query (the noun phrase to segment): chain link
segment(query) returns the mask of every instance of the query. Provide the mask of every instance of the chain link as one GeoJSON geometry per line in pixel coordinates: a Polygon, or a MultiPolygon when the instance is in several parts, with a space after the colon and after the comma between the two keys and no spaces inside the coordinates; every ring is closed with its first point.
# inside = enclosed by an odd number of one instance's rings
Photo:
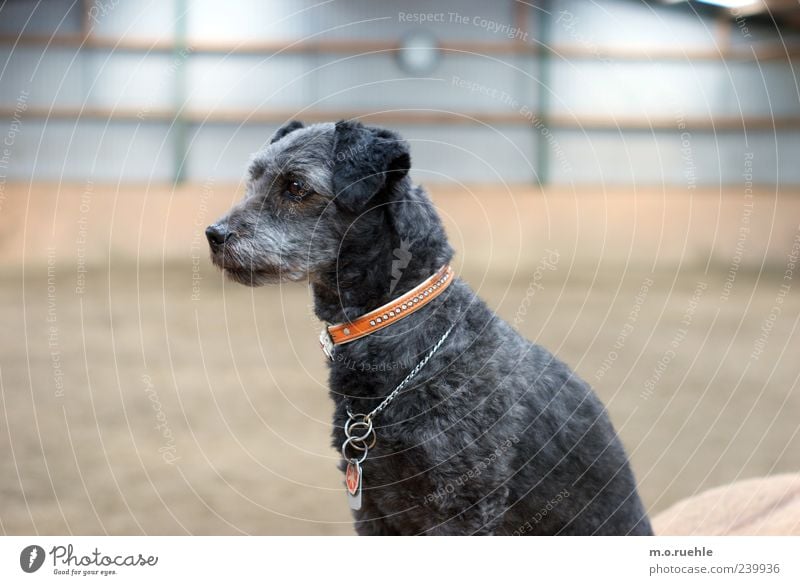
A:
{"type": "Polygon", "coordinates": [[[447,338],[455,325],[454,322],[428,353],[385,399],[374,409],[370,413],[366,415],[365,420],[369,422],[376,416],[382,412],[396,397],[403,389],[421,370],[438,350],[447,338]]]}
{"type": "Polygon", "coordinates": [[[373,419],[388,407],[388,406],[411,380],[417,375],[439,349],[449,335],[456,323],[455,321],[441,337],[428,353],[378,406],[367,414],[353,414],[348,408],[347,413],[349,419],[345,425],[344,430],[346,438],[341,447],[342,456],[347,462],[347,485],[351,508],[357,510],[361,508],[361,484],[363,477],[361,465],[366,459],[370,451],[375,445],[377,441],[377,435],[373,426],[373,419]],[[352,469],[354,471],[358,487],[353,491],[349,483],[352,469]],[[348,452],[348,446],[353,453],[348,452]]]}

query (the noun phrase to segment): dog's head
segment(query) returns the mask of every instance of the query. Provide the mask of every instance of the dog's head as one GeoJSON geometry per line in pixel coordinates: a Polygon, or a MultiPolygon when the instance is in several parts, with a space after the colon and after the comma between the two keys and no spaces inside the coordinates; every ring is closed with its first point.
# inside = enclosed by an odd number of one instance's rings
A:
{"type": "Polygon", "coordinates": [[[329,269],[336,261],[342,236],[378,193],[385,192],[407,175],[410,165],[408,144],[392,131],[369,127],[353,121],[305,126],[293,120],[278,130],[265,148],[255,156],[250,166],[245,197],[224,216],[206,230],[212,261],[234,280],[252,286],[285,280],[300,280],[329,269]]]}

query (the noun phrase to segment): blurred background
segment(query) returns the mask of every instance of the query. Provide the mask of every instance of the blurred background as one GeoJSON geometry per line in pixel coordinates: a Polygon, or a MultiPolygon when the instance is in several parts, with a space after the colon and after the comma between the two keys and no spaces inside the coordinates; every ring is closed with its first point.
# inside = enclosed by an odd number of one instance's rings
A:
{"type": "Polygon", "coordinates": [[[0,527],[1,533],[150,534],[352,534],[351,522],[330,438],[331,405],[309,288],[295,284],[253,290],[224,281],[209,262],[203,229],[241,196],[248,159],[290,118],[311,122],[355,118],[401,132],[411,143],[415,179],[427,185],[457,250],[455,268],[502,317],[565,360],[600,393],[632,458],[643,498],[652,515],[699,491],[743,479],[797,470],[800,465],[800,332],[800,163],[800,7],[795,0],[643,1],[410,1],[166,0],[4,0],[0,5],[0,527]]]}

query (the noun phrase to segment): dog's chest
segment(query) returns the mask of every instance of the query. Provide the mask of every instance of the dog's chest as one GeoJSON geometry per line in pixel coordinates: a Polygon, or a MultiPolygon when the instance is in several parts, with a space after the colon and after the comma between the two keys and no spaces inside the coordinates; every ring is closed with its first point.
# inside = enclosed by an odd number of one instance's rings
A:
{"type": "MultiPolygon", "coordinates": [[[[344,473],[348,460],[355,456],[363,460],[360,464],[362,470],[365,494],[368,488],[373,491],[384,486],[401,486],[405,490],[425,482],[425,470],[433,464],[425,444],[407,421],[390,421],[375,422],[374,441],[366,453],[347,448],[342,456],[340,468],[344,473]]],[[[341,449],[348,438],[344,430],[348,417],[346,412],[342,412],[340,416],[336,416],[333,435],[335,447],[341,449]]]]}

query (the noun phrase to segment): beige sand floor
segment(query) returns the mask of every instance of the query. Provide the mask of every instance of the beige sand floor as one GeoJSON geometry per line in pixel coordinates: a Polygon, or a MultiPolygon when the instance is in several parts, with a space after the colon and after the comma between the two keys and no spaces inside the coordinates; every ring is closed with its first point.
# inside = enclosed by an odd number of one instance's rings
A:
{"type": "MultiPolygon", "coordinates": [[[[37,183],[6,185],[0,220],[0,533],[229,534],[350,534],[352,530],[330,441],[325,365],[316,341],[319,324],[310,312],[308,289],[299,285],[253,290],[223,282],[207,262],[201,229],[237,199],[237,185],[121,185],[37,183]],[[85,258],[87,273],[77,271],[85,258]]],[[[506,186],[438,186],[431,190],[458,252],[455,267],[499,314],[562,357],[598,389],[631,455],[646,505],[655,513],[701,490],[740,479],[800,470],[800,286],[796,267],[788,294],[780,296],[788,252],[800,233],[800,192],[763,188],[750,199],[742,189],[589,188],[506,186]],[[554,271],[537,269],[548,248],[560,252],[554,271]],[[728,296],[725,283],[733,266],[737,267],[728,296]],[[699,282],[705,289],[692,301],[699,282]]]]}
{"type": "MultiPolygon", "coordinates": [[[[0,280],[0,398],[0,531],[5,533],[224,534],[348,534],[352,531],[329,438],[330,403],[325,389],[325,366],[316,341],[318,325],[310,311],[308,290],[300,285],[251,290],[223,282],[204,262],[198,300],[192,300],[192,266],[185,263],[141,267],[124,262],[89,269],[85,293],[75,294],[75,264],[57,262],[49,277],[45,266],[7,269],[0,280]]],[[[459,270],[498,313],[555,351],[593,383],[606,403],[631,455],[646,504],[655,512],[696,491],[742,478],[799,469],[800,465],[798,362],[800,297],[794,290],[785,299],[760,359],[749,357],[774,304],[781,275],[740,272],[728,302],[719,301],[725,271],[683,267],[682,271],[584,270],[562,264],[535,280],[542,288],[530,289],[536,271],[527,266],[512,272],[486,273],[480,263],[459,262],[459,270]],[[679,334],[698,281],[706,284],[684,336],[679,334]],[[649,277],[653,280],[631,329],[626,328],[638,292],[649,277]],[[675,339],[680,339],[668,365],[658,368],[675,339]]]]}

